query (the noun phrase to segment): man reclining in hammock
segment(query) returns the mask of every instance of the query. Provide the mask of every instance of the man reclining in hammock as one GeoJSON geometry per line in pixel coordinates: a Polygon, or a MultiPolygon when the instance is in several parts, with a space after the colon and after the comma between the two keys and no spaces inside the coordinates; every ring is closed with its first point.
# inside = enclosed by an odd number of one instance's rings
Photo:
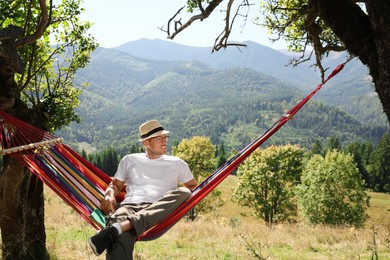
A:
{"type": "Polygon", "coordinates": [[[104,199],[101,203],[101,210],[107,214],[106,221],[107,227],[88,239],[90,245],[95,255],[100,255],[107,249],[106,259],[132,259],[134,245],[138,236],[165,218],[191,196],[191,192],[198,184],[195,180],[187,164],[178,157],[166,155],[168,132],[155,120],[144,123],[139,127],[140,139],[145,148],[145,153],[133,154],[126,155],[120,162],[113,180],[106,190],[104,199]],[[126,194],[122,203],[115,209],[116,201],[115,197],[126,183],[126,194]],[[178,183],[185,187],[178,188],[178,183]]]}

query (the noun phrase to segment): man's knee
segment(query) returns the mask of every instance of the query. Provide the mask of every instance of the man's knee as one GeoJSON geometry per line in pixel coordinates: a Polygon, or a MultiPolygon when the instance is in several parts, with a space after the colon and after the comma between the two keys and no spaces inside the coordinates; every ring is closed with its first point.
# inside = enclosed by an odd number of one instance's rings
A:
{"type": "Polygon", "coordinates": [[[188,188],[184,187],[180,187],[177,189],[180,194],[180,196],[181,196],[186,200],[192,196],[192,193],[188,188]]]}

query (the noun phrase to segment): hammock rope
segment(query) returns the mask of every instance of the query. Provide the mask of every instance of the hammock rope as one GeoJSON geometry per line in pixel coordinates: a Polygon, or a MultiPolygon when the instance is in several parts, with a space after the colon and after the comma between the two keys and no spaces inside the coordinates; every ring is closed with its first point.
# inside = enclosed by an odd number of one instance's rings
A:
{"type": "MultiPolygon", "coordinates": [[[[0,141],[1,145],[0,156],[8,155],[16,158],[40,179],[97,230],[105,226],[103,213],[99,210],[101,200],[103,199],[105,190],[112,179],[62,142],[62,139],[28,124],[0,110],[0,141]]],[[[246,146],[197,186],[192,192],[192,197],[180,206],[163,221],[157,224],[139,236],[137,240],[151,240],[159,237],[167,231],[174,225],[188,212],[238,167],[248,156],[277,131],[288,121],[318,92],[327,81],[339,73],[348,61],[336,67],[330,75],[310,93],[272,125],[269,129],[246,146]]],[[[122,200],[124,196],[123,190],[118,197],[118,201],[122,200]]]]}

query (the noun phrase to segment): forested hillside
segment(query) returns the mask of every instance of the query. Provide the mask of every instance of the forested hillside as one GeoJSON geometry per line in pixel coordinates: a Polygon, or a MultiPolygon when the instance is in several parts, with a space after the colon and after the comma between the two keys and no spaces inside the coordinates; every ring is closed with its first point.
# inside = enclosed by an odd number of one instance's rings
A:
{"type": "MultiPolygon", "coordinates": [[[[140,58],[151,60],[170,61],[187,61],[195,60],[206,64],[215,69],[248,68],[274,77],[290,85],[307,92],[320,83],[320,73],[312,66],[315,62],[314,57],[307,61],[296,66],[288,65],[293,58],[298,58],[302,55],[272,49],[250,41],[243,42],[246,47],[224,49],[217,52],[211,53],[211,47],[193,47],[181,45],[170,41],[141,39],[129,42],[115,48],[122,51],[140,58]]],[[[348,113],[363,124],[378,125],[388,125],[378,98],[376,93],[373,89],[367,67],[356,58],[348,62],[341,73],[332,79],[322,91],[313,98],[338,108],[348,113]]],[[[345,62],[349,56],[345,51],[341,53],[330,53],[323,61],[323,65],[328,74],[340,64],[345,62]]]]}
{"type": "MultiPolygon", "coordinates": [[[[77,110],[82,122],[71,126],[57,133],[76,149],[80,145],[87,150],[101,149],[112,145],[121,153],[126,152],[130,145],[138,140],[138,125],[146,120],[157,118],[171,133],[172,139],[177,141],[197,135],[209,136],[214,144],[224,143],[228,148],[240,149],[268,128],[285,112],[297,103],[302,96],[308,93],[300,90],[275,78],[247,68],[213,69],[197,61],[158,61],[144,60],[116,50],[99,48],[93,55],[91,64],[77,75],[76,79],[79,85],[86,80],[90,85],[81,96],[81,104],[77,110]]],[[[308,148],[317,138],[324,139],[337,135],[343,143],[355,140],[379,140],[388,128],[365,125],[338,109],[312,100],[302,111],[265,144],[297,143],[308,148]]]]}

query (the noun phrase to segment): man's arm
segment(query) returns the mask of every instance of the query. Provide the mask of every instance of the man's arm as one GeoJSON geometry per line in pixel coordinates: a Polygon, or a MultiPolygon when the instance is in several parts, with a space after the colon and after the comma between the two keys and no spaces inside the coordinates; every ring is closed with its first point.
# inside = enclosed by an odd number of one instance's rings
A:
{"type": "Polygon", "coordinates": [[[109,212],[114,212],[115,210],[116,199],[115,198],[117,194],[121,191],[125,184],[125,182],[124,181],[120,181],[114,178],[113,180],[106,189],[104,198],[101,202],[101,206],[100,207],[103,212],[107,214],[111,213],[109,212]]]}
{"type": "Polygon", "coordinates": [[[196,180],[194,179],[191,180],[183,184],[183,186],[191,190],[192,191],[196,186],[197,188],[198,184],[196,180]]]}

